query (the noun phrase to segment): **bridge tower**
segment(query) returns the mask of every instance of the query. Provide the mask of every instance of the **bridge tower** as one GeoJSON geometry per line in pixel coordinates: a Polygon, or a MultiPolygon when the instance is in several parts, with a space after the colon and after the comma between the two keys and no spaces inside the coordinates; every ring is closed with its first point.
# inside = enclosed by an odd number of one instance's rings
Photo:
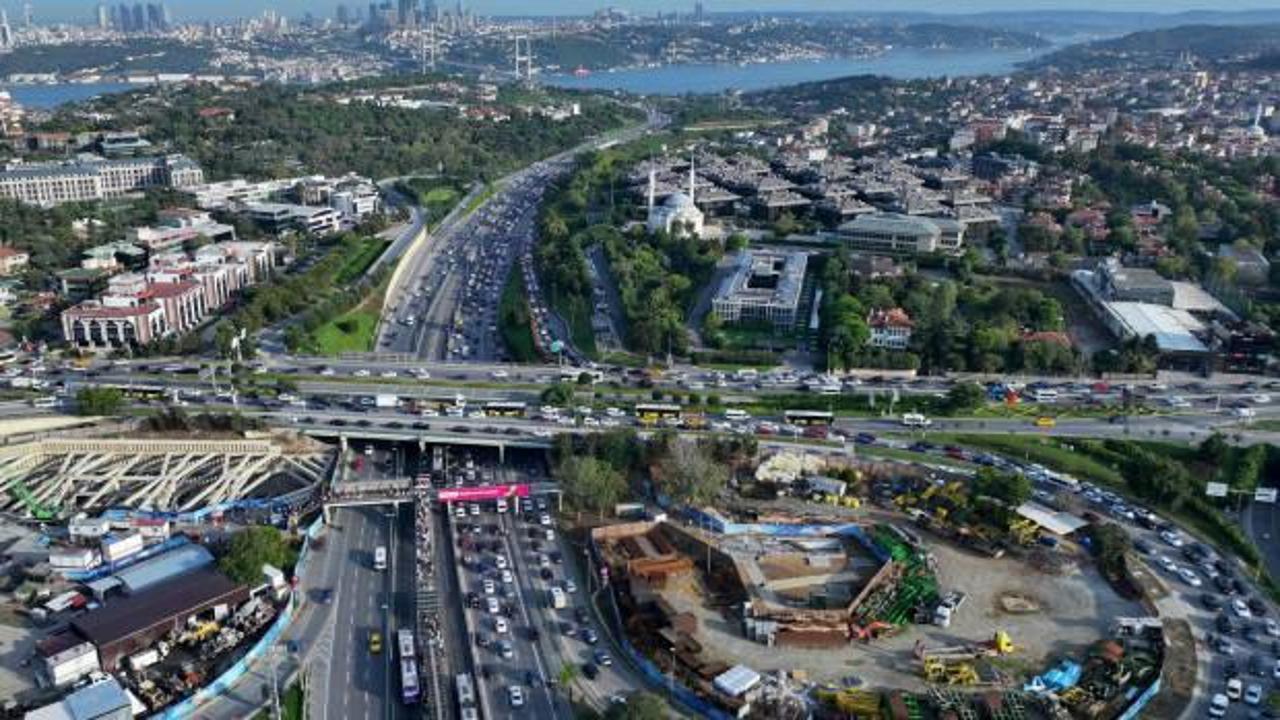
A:
{"type": "Polygon", "coordinates": [[[515,42],[514,61],[516,78],[527,86],[531,86],[533,82],[533,56],[531,38],[527,35],[518,35],[514,38],[515,42]]]}

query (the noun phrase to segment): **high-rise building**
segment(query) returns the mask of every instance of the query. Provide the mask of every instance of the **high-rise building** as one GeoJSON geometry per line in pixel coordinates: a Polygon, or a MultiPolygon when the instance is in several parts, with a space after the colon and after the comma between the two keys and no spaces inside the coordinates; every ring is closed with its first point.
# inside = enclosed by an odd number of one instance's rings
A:
{"type": "Polygon", "coordinates": [[[439,18],[439,8],[435,0],[424,0],[423,5],[423,15],[425,22],[438,22],[439,18]]]}
{"type": "Polygon", "coordinates": [[[9,24],[6,11],[0,7],[0,50],[7,50],[11,48],[13,44],[12,31],[9,24]]]}
{"type": "Polygon", "coordinates": [[[416,0],[398,0],[397,24],[402,27],[411,26],[415,21],[415,11],[416,0]]]}
{"type": "Polygon", "coordinates": [[[147,28],[146,15],[144,7],[142,3],[135,3],[131,12],[132,17],[131,20],[132,31],[137,32],[144,32],[147,28]]]}
{"type": "Polygon", "coordinates": [[[704,22],[705,16],[704,7],[703,2],[699,1],[695,3],[694,16],[695,22],[700,23],[704,22]]]}
{"type": "Polygon", "coordinates": [[[24,24],[24,28],[28,30],[32,29],[34,25],[33,7],[30,1],[23,4],[24,18],[23,16],[24,24]]]}
{"type": "Polygon", "coordinates": [[[335,20],[340,25],[347,25],[350,20],[348,8],[345,4],[340,3],[336,6],[335,13],[335,20]]]}
{"type": "Polygon", "coordinates": [[[161,6],[156,3],[148,3],[146,6],[146,22],[147,30],[152,31],[164,30],[163,24],[161,6]]]}
{"type": "Polygon", "coordinates": [[[104,2],[99,2],[96,7],[95,18],[98,29],[103,30],[107,29],[110,25],[109,14],[107,6],[104,2]]]}

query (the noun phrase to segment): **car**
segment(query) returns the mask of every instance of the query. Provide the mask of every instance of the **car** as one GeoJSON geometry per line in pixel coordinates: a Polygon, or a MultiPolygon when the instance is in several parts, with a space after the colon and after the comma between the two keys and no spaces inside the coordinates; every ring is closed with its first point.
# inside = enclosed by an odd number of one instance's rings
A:
{"type": "Polygon", "coordinates": [[[487,612],[494,615],[498,614],[500,610],[500,606],[496,597],[490,596],[485,599],[487,612]]]}
{"type": "Polygon", "coordinates": [[[505,569],[501,571],[501,579],[502,583],[507,584],[514,584],[514,577],[510,570],[505,570],[505,569]]]}
{"type": "Polygon", "coordinates": [[[1258,655],[1252,655],[1248,660],[1246,668],[1249,675],[1258,676],[1262,676],[1264,672],[1262,656],[1258,655]]]}
{"type": "Polygon", "coordinates": [[[1176,532],[1171,530],[1160,531],[1159,535],[1164,542],[1174,548],[1180,548],[1184,545],[1184,541],[1180,535],[1176,532]]]}
{"type": "Polygon", "coordinates": [[[593,655],[595,663],[604,667],[610,667],[613,661],[609,653],[603,650],[596,650],[593,655]]]}
{"type": "Polygon", "coordinates": [[[1211,700],[1208,712],[1210,717],[1219,718],[1225,717],[1227,711],[1230,703],[1229,697],[1222,693],[1216,693],[1211,700]]]}
{"type": "Polygon", "coordinates": [[[491,595],[495,594],[496,590],[496,586],[493,580],[485,578],[482,585],[485,595],[491,595]]]}
{"type": "Polygon", "coordinates": [[[1136,540],[1133,544],[1134,550],[1145,556],[1150,555],[1154,551],[1151,545],[1141,540],[1136,540]]]}
{"type": "Polygon", "coordinates": [[[1035,427],[1046,428],[1052,428],[1056,426],[1056,421],[1053,417],[1045,416],[1041,416],[1034,421],[1035,427]]]}
{"type": "Polygon", "coordinates": [[[584,641],[591,645],[597,644],[599,640],[599,637],[592,627],[584,627],[581,634],[584,641]]]}
{"type": "Polygon", "coordinates": [[[1212,648],[1217,652],[1226,656],[1230,656],[1234,654],[1234,647],[1231,642],[1220,636],[1215,636],[1211,644],[1212,648]]]}
{"type": "Polygon", "coordinates": [[[1220,598],[1211,593],[1204,593],[1202,596],[1202,602],[1206,609],[1216,612],[1222,608],[1222,603],[1220,598]]]}
{"type": "Polygon", "coordinates": [[[593,680],[597,678],[599,674],[599,670],[597,666],[591,663],[586,663],[583,667],[583,673],[585,677],[590,680],[593,680]]]}
{"type": "Polygon", "coordinates": [[[511,659],[514,655],[513,645],[507,640],[501,640],[498,645],[500,656],[506,659],[511,659]]]}
{"type": "Polygon", "coordinates": [[[1156,558],[1156,561],[1159,566],[1166,571],[1171,573],[1175,573],[1178,571],[1178,567],[1169,557],[1162,555],[1156,558]]]}
{"type": "Polygon", "coordinates": [[[1229,635],[1235,633],[1235,627],[1230,617],[1226,614],[1222,614],[1217,616],[1215,623],[1216,630],[1225,635],[1229,635]]]}
{"type": "Polygon", "coordinates": [[[1225,693],[1226,697],[1231,700],[1240,700],[1243,694],[1243,684],[1239,678],[1233,677],[1226,682],[1225,693]]]}
{"type": "Polygon", "coordinates": [[[1252,614],[1245,602],[1239,598],[1233,598],[1230,604],[1233,614],[1240,618],[1245,619],[1251,618],[1252,614]]]}
{"type": "MultiPolygon", "coordinates": [[[[500,554],[495,557],[495,567],[500,570],[504,570],[508,568],[508,563],[507,559],[504,555],[500,554]]],[[[496,526],[489,526],[493,528],[496,530],[496,526]]]]}
{"type": "Polygon", "coordinates": [[[520,707],[524,705],[524,697],[522,688],[516,685],[508,686],[508,695],[509,701],[512,707],[520,707]]]}
{"type": "Polygon", "coordinates": [[[1267,609],[1265,603],[1260,599],[1255,597],[1253,598],[1249,598],[1246,603],[1252,614],[1259,617],[1265,616],[1267,609]]]}
{"type": "Polygon", "coordinates": [[[382,636],[380,632],[376,631],[370,631],[368,635],[368,649],[371,654],[380,654],[382,650],[382,636]]]}
{"type": "Polygon", "coordinates": [[[1182,580],[1188,585],[1192,587],[1199,587],[1202,585],[1202,581],[1196,573],[1190,569],[1185,567],[1179,567],[1177,573],[1182,580]]]}
{"type": "Polygon", "coordinates": [[[551,519],[548,513],[543,512],[539,517],[539,525],[547,526],[551,524],[551,519]]]}
{"type": "Polygon", "coordinates": [[[1255,683],[1250,683],[1246,689],[1244,695],[1244,700],[1247,705],[1258,705],[1262,698],[1263,692],[1261,686],[1255,683]]]}
{"type": "Polygon", "coordinates": [[[509,624],[505,618],[499,617],[495,619],[495,631],[500,634],[504,634],[509,632],[510,628],[509,624]]]}
{"type": "Polygon", "coordinates": [[[1273,669],[1272,673],[1273,679],[1280,679],[1280,659],[1276,659],[1274,662],[1273,669]]]}
{"type": "Polygon", "coordinates": [[[576,592],[577,588],[576,583],[571,579],[566,578],[563,584],[564,590],[567,593],[572,593],[576,592]]]}

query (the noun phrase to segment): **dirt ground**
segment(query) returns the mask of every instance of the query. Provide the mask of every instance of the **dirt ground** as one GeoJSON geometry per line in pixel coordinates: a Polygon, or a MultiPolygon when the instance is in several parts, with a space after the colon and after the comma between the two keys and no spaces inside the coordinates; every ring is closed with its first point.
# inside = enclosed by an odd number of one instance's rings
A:
{"type": "Polygon", "coordinates": [[[856,643],[835,651],[769,647],[742,638],[739,622],[703,605],[700,583],[696,578],[668,587],[664,595],[678,610],[692,612],[699,618],[698,638],[709,657],[744,663],[758,671],[804,669],[813,682],[840,682],[852,676],[871,686],[920,690],[926,689],[912,650],[921,638],[930,648],[989,641],[997,630],[1009,632],[1017,649],[1013,655],[994,661],[1002,671],[1021,680],[1046,669],[1057,659],[1066,656],[1080,657],[1090,643],[1107,636],[1115,617],[1143,615],[1140,605],[1118,597],[1090,565],[1079,566],[1062,576],[1043,574],[1014,559],[981,557],[931,539],[929,544],[937,560],[939,582],[943,591],[960,590],[969,596],[950,627],[911,625],[896,637],[882,638],[869,645],[856,643]],[[1022,612],[1008,612],[1009,606],[1020,606],[1022,612]]]}

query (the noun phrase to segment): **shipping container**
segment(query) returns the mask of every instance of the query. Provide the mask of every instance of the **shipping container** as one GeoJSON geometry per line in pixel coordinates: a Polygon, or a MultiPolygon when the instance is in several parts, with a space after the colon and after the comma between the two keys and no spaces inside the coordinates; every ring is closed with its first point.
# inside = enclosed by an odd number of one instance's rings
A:
{"type": "Polygon", "coordinates": [[[97,550],[89,548],[55,550],[50,552],[49,562],[54,569],[66,569],[85,570],[101,564],[101,556],[97,550]]]}
{"type": "Polygon", "coordinates": [[[126,534],[104,536],[101,542],[102,555],[108,562],[115,562],[131,556],[143,550],[144,546],[143,536],[137,532],[133,532],[126,534]]]}

